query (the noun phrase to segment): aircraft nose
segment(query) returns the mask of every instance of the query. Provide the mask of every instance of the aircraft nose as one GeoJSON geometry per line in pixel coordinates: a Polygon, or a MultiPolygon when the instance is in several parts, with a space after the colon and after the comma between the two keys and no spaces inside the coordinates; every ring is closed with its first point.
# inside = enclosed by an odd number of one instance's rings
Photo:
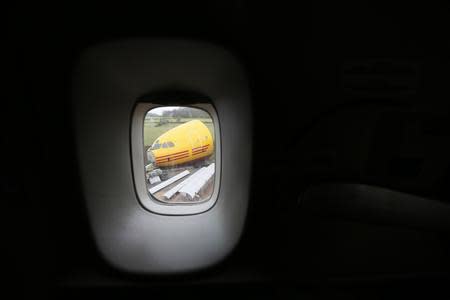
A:
{"type": "Polygon", "coordinates": [[[146,153],[147,153],[147,158],[148,162],[153,164],[155,162],[155,158],[153,152],[149,149],[151,148],[149,148],[146,153]]]}

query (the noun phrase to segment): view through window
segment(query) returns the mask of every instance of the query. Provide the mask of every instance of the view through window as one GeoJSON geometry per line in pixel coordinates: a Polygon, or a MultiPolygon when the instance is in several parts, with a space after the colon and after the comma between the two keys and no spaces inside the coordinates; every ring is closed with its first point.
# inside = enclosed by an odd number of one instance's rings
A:
{"type": "Polygon", "coordinates": [[[147,189],[154,198],[164,203],[196,203],[208,200],[213,194],[215,178],[215,162],[214,123],[209,113],[199,108],[180,106],[165,106],[151,109],[145,116],[144,125],[144,156],[147,189]]]}

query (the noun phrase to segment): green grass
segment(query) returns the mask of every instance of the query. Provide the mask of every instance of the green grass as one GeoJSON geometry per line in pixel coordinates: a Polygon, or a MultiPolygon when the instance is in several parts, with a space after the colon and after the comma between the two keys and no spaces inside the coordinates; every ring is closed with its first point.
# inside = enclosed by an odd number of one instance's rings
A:
{"type": "MultiPolygon", "coordinates": [[[[177,126],[193,119],[182,119],[178,123],[174,118],[173,120],[169,120],[170,122],[157,127],[158,122],[149,122],[147,119],[144,123],[144,146],[151,146],[156,139],[161,135],[167,131],[177,126]]],[[[199,119],[203,121],[210,131],[214,140],[214,127],[211,119],[199,119]]]]}

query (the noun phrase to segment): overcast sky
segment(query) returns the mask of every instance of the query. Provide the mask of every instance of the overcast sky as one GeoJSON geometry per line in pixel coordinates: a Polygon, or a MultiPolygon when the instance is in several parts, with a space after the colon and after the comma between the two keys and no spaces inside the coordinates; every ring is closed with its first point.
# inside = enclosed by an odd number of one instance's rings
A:
{"type": "Polygon", "coordinates": [[[175,109],[179,109],[181,107],[177,106],[165,106],[163,107],[159,107],[155,108],[148,112],[150,112],[156,114],[160,116],[161,116],[164,111],[170,111],[175,109]]]}

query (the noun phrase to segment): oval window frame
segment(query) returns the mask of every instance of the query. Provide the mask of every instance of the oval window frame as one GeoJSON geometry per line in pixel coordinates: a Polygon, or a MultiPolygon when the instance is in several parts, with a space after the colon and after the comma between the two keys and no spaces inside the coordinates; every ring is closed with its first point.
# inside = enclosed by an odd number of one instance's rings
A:
{"type": "Polygon", "coordinates": [[[219,197],[221,179],[221,136],[219,118],[213,105],[209,103],[176,103],[181,99],[173,99],[173,103],[169,102],[164,104],[154,103],[159,99],[155,98],[153,102],[138,102],[133,112],[131,122],[131,155],[133,170],[133,177],[135,190],[139,203],[147,210],[154,213],[165,215],[190,215],[203,213],[211,209],[216,203],[219,197]],[[211,197],[207,200],[195,203],[166,203],[159,200],[152,196],[147,190],[147,186],[145,181],[144,144],[144,122],[146,114],[151,110],[155,108],[166,106],[179,106],[197,108],[205,111],[210,115],[214,125],[215,147],[215,171],[214,188],[211,197]]]}

